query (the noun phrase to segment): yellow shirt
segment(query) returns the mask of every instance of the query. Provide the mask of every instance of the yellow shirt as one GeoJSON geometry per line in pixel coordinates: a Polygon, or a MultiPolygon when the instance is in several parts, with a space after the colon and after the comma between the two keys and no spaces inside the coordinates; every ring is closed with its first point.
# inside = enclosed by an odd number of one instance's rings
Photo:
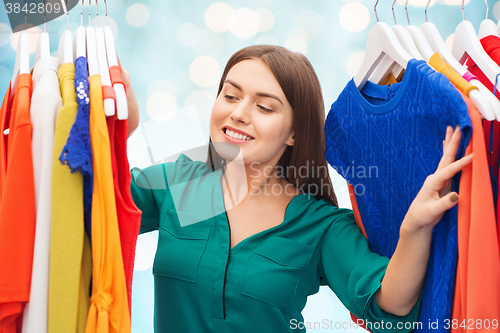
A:
{"type": "Polygon", "coordinates": [[[90,131],[93,154],[93,171],[92,222],[92,237],[93,281],[91,303],[87,321],[86,333],[116,332],[125,333],[131,332],[131,328],[120,239],[116,209],[111,160],[110,144],[103,104],[101,79],[99,74],[89,77],[90,91],[90,131]]]}
{"type": "Polygon", "coordinates": [[[473,89],[477,89],[477,87],[473,86],[466,80],[456,72],[454,71],[450,65],[444,62],[438,53],[435,53],[429,60],[429,65],[431,66],[439,72],[445,75],[456,88],[464,94],[468,96],[470,91],[473,89]]]}
{"type": "Polygon", "coordinates": [[[82,256],[89,256],[90,247],[88,241],[84,250],[83,182],[82,174],[78,172],[72,173],[67,165],[62,164],[59,158],[68,138],[78,110],[74,85],[74,64],[66,63],[59,67],[58,74],[61,90],[63,105],[57,118],[54,140],[51,189],[52,201],[49,284],[48,333],[76,332],[78,325],[78,313],[88,309],[89,298],[88,293],[81,293],[84,288],[88,290],[91,271],[91,266],[88,262],[82,267],[82,256]],[[82,281],[88,281],[86,287],[81,285],[82,281]]]}

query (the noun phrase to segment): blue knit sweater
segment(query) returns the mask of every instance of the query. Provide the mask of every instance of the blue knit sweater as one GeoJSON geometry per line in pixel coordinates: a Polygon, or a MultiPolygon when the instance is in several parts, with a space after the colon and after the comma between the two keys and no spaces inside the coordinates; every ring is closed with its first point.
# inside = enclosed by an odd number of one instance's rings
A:
{"type": "MultiPolygon", "coordinates": [[[[408,64],[402,82],[384,86],[368,82],[360,93],[353,80],[349,81],[337,100],[333,103],[325,124],[326,151],[325,156],[330,165],[354,187],[360,214],[372,251],[390,258],[394,253],[399,237],[400,226],[411,203],[422,186],[427,176],[435,172],[442,155],[442,146],[447,126],[460,126],[463,137],[456,158],[462,157],[471,136],[472,128],[466,104],[460,94],[444,75],[433,70],[423,61],[413,59],[408,64]]],[[[431,252],[424,288],[419,320],[423,328],[414,332],[445,332],[443,320],[451,317],[451,311],[457,259],[457,206],[447,212],[433,230],[431,252]],[[429,321],[439,320],[439,330],[430,330],[429,321]]],[[[453,181],[453,190],[458,191],[458,174],[453,181]]]]}

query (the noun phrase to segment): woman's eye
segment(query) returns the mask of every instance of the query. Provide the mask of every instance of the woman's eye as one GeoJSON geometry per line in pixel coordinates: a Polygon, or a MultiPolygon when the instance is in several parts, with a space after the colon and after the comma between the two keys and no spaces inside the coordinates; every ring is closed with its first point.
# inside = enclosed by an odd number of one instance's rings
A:
{"type": "Polygon", "coordinates": [[[228,100],[236,100],[237,98],[237,97],[230,95],[224,95],[224,98],[228,100]]]}
{"type": "Polygon", "coordinates": [[[268,113],[270,113],[274,112],[274,111],[265,107],[261,105],[257,105],[260,109],[268,113]]]}

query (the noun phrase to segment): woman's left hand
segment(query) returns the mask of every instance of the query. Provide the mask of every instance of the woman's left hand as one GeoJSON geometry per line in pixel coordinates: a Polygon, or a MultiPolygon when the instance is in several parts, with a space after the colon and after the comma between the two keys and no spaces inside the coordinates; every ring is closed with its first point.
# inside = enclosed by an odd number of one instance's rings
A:
{"type": "Polygon", "coordinates": [[[443,142],[443,155],[435,173],[428,176],[425,181],[422,187],[413,201],[409,208],[402,225],[409,231],[416,231],[423,230],[432,231],[433,227],[439,222],[446,211],[456,205],[459,199],[457,192],[451,192],[451,183],[452,177],[466,166],[472,162],[472,153],[455,161],[456,154],[462,137],[460,129],[453,130],[452,126],[448,126],[445,140],[443,142]]]}

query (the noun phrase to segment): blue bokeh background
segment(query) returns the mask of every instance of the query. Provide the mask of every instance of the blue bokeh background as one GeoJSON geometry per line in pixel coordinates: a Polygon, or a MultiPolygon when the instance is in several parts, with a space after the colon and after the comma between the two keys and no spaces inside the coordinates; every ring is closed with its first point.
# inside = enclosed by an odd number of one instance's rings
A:
{"type": "MultiPolygon", "coordinates": [[[[358,68],[361,62],[368,32],[376,21],[373,9],[375,1],[307,0],[229,0],[222,2],[203,0],[168,0],[160,1],[108,0],[108,22],[114,33],[118,55],[124,68],[130,73],[140,108],[141,125],[129,140],[129,157],[131,166],[145,167],[186,150],[208,143],[210,110],[215,98],[219,79],[226,62],[233,53],[242,47],[262,43],[277,44],[305,54],[316,69],[322,86],[326,111],[358,68]]],[[[153,280],[151,268],[156,247],[157,234],[151,233],[139,236],[133,285],[132,324],[133,332],[153,332],[153,280]]],[[[347,311],[328,287],[322,287],[319,293],[310,297],[303,313],[305,321],[313,323],[331,319],[333,324],[308,330],[308,332],[352,332],[356,329],[345,327],[350,320],[347,311]]],[[[13,73],[18,35],[12,33],[4,6],[0,4],[0,96],[4,95],[13,73]]],[[[451,0],[432,0],[428,12],[429,20],[434,23],[450,47],[456,25],[462,20],[461,1],[451,0]]],[[[486,6],[483,0],[466,0],[465,15],[478,31],[481,21],[485,18],[486,6]]],[[[56,56],[60,36],[67,27],[65,15],[45,25],[49,33],[52,53],[56,56]]],[[[345,181],[330,168],[333,183],[341,206],[351,208],[345,181]]],[[[410,0],[408,8],[411,24],[418,25],[424,22],[424,8],[427,0],[410,0]]],[[[379,21],[394,24],[391,9],[392,0],[380,0],[378,8],[379,21]]],[[[69,28],[73,33],[80,24],[80,4],[69,12],[69,28]]],[[[33,66],[36,40],[43,29],[43,25],[29,29],[32,55],[29,60],[33,66]]],[[[394,9],[399,24],[407,25],[404,2],[398,0],[394,9]]],[[[500,17],[500,4],[490,0],[489,18],[496,23],[500,17]]],[[[104,2],[99,0],[99,24],[104,25],[104,2]]],[[[84,26],[88,25],[88,2],[84,7],[84,26]]],[[[96,25],[95,4],[93,4],[91,25],[96,25]]]]}

